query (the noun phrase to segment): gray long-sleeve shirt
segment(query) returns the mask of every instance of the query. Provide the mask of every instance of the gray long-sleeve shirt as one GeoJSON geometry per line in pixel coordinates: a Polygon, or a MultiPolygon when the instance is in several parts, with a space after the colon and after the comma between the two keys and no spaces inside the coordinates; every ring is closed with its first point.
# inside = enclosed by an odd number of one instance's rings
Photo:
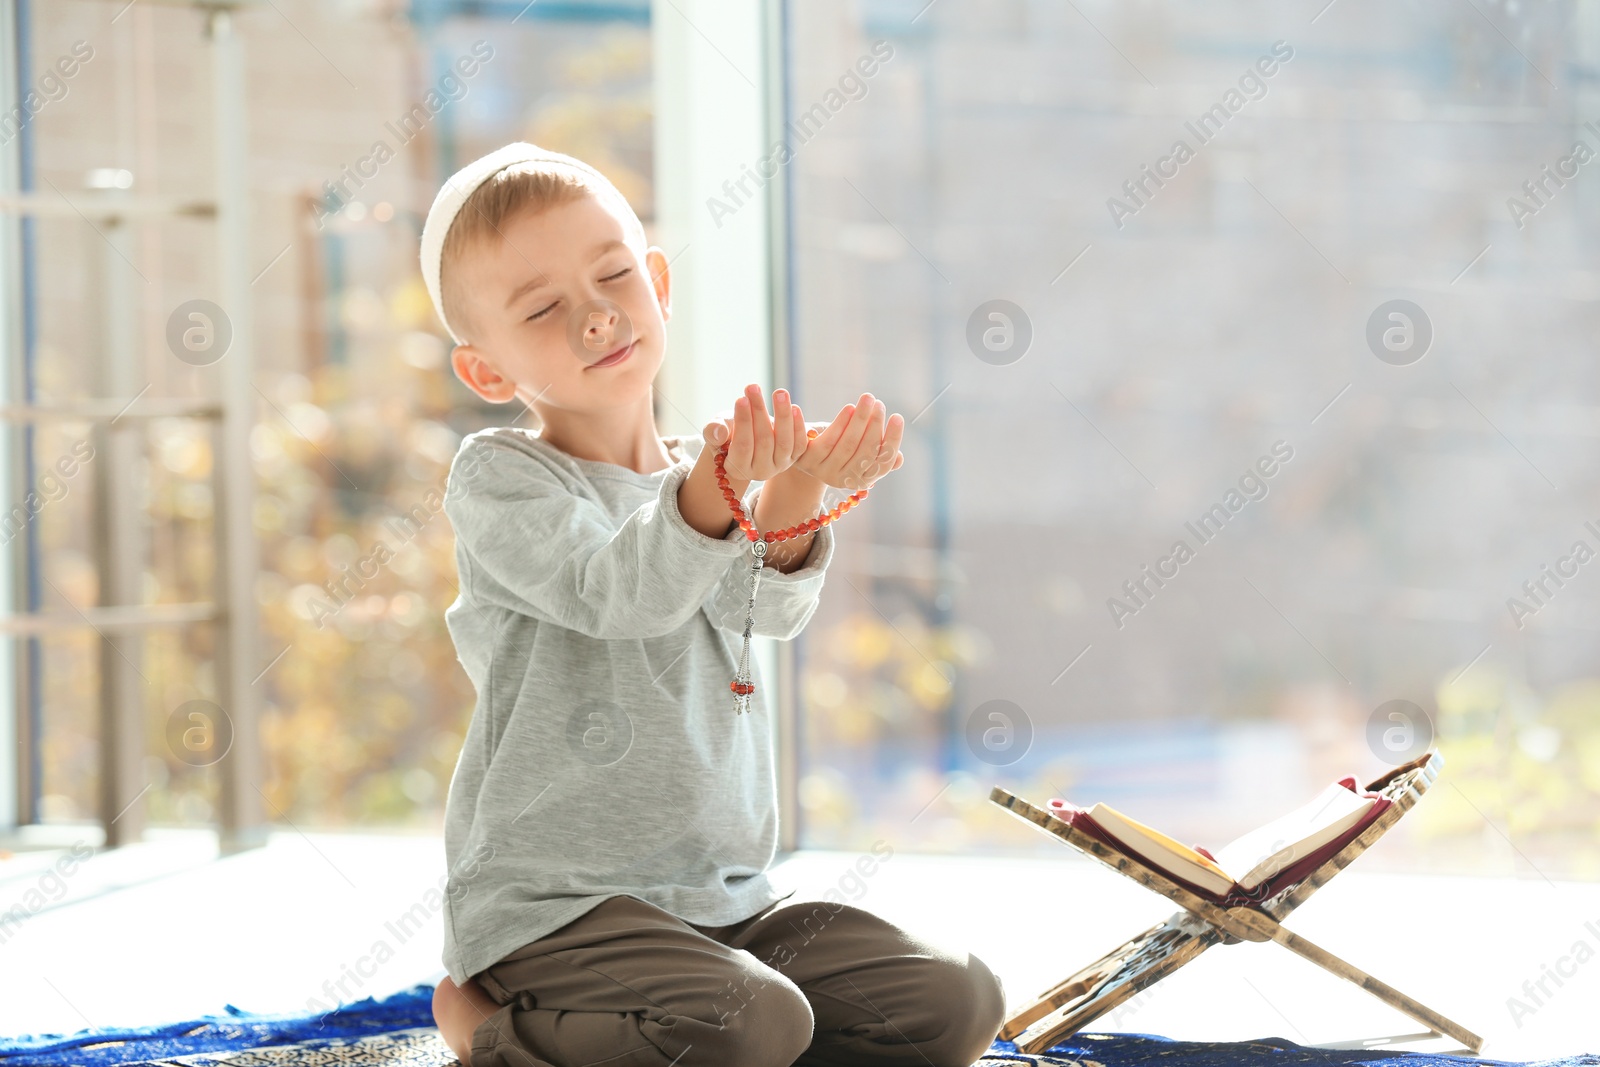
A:
{"type": "MultiPolygon", "coordinates": [[[[443,507],[455,531],[460,594],[444,617],[478,698],[447,797],[443,965],[458,984],[522,946],[552,932],[615,895],[634,895],[696,925],[724,925],[747,917],[792,894],[768,879],[778,830],[770,696],[753,657],[751,713],[735,716],[731,688],[741,648],[753,552],[736,525],[723,540],[705,536],[684,522],[676,496],[705,442],[689,435],[663,437],[675,465],[652,474],[565,454],[526,429],[498,428],[469,435],[452,463],[443,507]]],[[[796,636],[814,614],[834,545],[832,529],[819,528],[803,567],[788,574],[764,566],[756,598],[753,633],[785,640],[796,636]]],[[[825,508],[845,495],[829,488],[825,508]]],[[[752,514],[759,488],[745,501],[752,514]]]]}

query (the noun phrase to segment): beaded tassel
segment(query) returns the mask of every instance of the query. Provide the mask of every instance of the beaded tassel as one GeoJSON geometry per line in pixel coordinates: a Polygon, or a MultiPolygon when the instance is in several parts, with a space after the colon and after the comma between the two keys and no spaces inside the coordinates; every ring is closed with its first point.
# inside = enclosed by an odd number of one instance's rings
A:
{"type": "Polygon", "coordinates": [[[749,597],[747,603],[746,621],[743,632],[743,646],[736,675],[730,687],[735,695],[734,708],[736,715],[748,712],[750,707],[750,698],[755,689],[751,675],[750,652],[753,623],[753,606],[762,575],[766,545],[766,540],[758,540],[753,543],[754,561],[752,565],[749,597]]]}
{"type": "MultiPolygon", "coordinates": [[[[783,541],[815,532],[840,517],[868,495],[869,490],[861,489],[818,517],[773,533],[762,534],[744,511],[727,478],[725,464],[729,446],[724,443],[715,455],[715,474],[720,489],[736,518],[740,528],[753,544],[754,560],[751,571],[751,582],[743,634],[743,648],[735,677],[729,686],[735,696],[734,708],[736,716],[750,711],[750,695],[755,691],[751,671],[749,652],[753,626],[753,608],[756,592],[759,586],[768,544],[783,541]]],[[[821,432],[816,429],[807,429],[808,438],[815,438],[821,432]]]]}

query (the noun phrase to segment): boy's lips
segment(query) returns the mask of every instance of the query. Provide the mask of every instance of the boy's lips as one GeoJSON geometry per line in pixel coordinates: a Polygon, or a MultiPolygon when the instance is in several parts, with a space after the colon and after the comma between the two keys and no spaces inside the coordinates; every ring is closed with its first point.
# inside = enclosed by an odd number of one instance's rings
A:
{"type": "Polygon", "coordinates": [[[630,356],[638,343],[637,338],[628,344],[614,351],[603,358],[590,365],[591,368],[612,366],[622,362],[630,356]]]}

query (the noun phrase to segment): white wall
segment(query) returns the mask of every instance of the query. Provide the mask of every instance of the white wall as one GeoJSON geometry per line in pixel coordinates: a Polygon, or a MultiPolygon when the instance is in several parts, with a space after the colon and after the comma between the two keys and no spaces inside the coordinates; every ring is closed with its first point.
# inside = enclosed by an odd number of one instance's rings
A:
{"type": "MultiPolygon", "coordinates": [[[[666,359],[658,383],[662,432],[699,432],[708,421],[731,407],[748,383],[759,382],[770,403],[774,362],[774,251],[771,239],[781,186],[751,177],[777,137],[771,63],[776,0],[653,0],[651,11],[655,89],[654,139],[657,240],[672,262],[673,302],[666,359]],[[729,188],[745,177],[744,189],[729,188]]],[[[792,667],[790,652],[771,639],[755,638],[751,647],[776,723],[778,779],[784,851],[796,840],[795,716],[779,667],[780,655],[792,667]]]]}
{"type": "Polygon", "coordinates": [[[745,0],[658,0],[651,6],[656,87],[655,154],[658,241],[673,262],[674,293],[668,352],[660,383],[663,432],[695,432],[722,409],[730,409],[746,384],[755,380],[770,393],[770,317],[767,259],[767,214],[764,195],[748,201],[717,223],[706,204],[713,195],[731,203],[722,188],[765,153],[761,4],[745,0]]]}

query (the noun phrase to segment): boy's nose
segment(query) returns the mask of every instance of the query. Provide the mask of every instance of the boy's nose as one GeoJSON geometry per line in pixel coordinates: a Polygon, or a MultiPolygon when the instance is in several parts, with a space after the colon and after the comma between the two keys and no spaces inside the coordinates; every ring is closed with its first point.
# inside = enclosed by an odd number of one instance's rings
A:
{"type": "Polygon", "coordinates": [[[591,364],[633,341],[632,322],[620,306],[610,300],[598,299],[588,302],[575,309],[569,321],[568,335],[569,346],[577,357],[591,364]]]}
{"type": "Polygon", "coordinates": [[[600,349],[609,343],[615,318],[604,311],[597,309],[590,311],[583,329],[584,345],[592,350],[600,349]]]}

